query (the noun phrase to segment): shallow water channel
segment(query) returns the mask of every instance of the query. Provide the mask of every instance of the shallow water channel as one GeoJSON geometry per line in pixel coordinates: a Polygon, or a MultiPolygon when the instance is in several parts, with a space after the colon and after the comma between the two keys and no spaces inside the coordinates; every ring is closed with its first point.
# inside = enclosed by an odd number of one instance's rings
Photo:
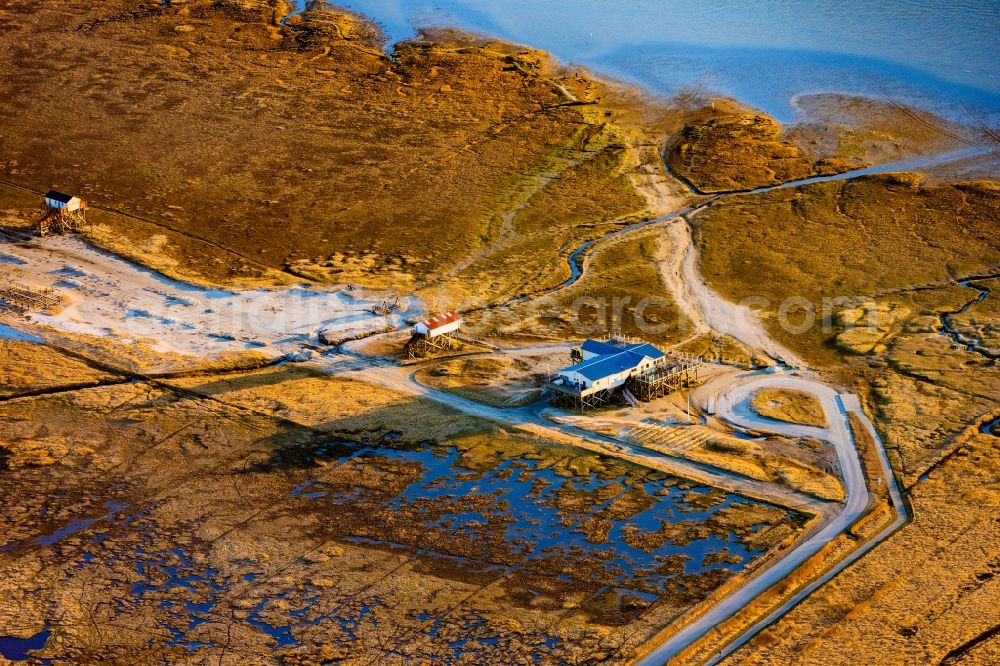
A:
{"type": "MultiPolygon", "coordinates": [[[[559,597],[564,591],[586,589],[590,595],[626,599],[643,607],[664,598],[683,607],[701,598],[775,544],[764,532],[780,524],[797,527],[805,515],[652,471],[635,469],[623,474],[569,468],[558,459],[535,454],[472,460],[453,446],[394,446],[387,441],[368,447],[336,447],[340,463],[405,481],[400,485],[356,486],[355,477],[307,471],[281,501],[293,515],[334,521],[333,516],[350,516],[339,542],[413,553],[423,571],[451,576],[464,571],[495,578],[522,576],[528,588],[540,587],[559,597]]],[[[349,647],[392,614],[395,601],[374,594],[354,599],[312,584],[309,577],[292,585],[276,582],[271,566],[248,560],[219,570],[196,540],[184,537],[195,525],[176,533],[158,525],[156,504],[138,508],[108,502],[100,518],[78,520],[18,548],[50,548],[61,562],[67,580],[101,580],[94,589],[105,589],[114,621],[129,625],[141,618],[151,627],[149,642],[193,652],[219,647],[234,604],[240,609],[237,622],[264,635],[275,650],[311,644],[318,632],[328,641],[349,647]]],[[[412,618],[428,640],[435,640],[443,622],[459,622],[468,636],[442,645],[456,658],[483,658],[500,638],[472,601],[472,616],[442,620],[432,611],[412,618]]],[[[0,653],[16,660],[43,646],[51,630],[25,639],[0,638],[0,653]]],[[[554,646],[561,640],[556,634],[540,638],[554,646]]]]}
{"type": "Polygon", "coordinates": [[[987,349],[978,339],[965,335],[954,326],[953,319],[954,315],[966,313],[972,306],[982,302],[991,295],[991,290],[980,282],[983,280],[994,279],[1000,276],[985,276],[983,277],[964,279],[957,283],[963,287],[973,289],[979,292],[976,297],[970,300],[956,310],[944,312],[939,315],[942,334],[955,344],[960,346],[972,353],[976,353],[992,360],[1000,357],[996,350],[987,349]]]}

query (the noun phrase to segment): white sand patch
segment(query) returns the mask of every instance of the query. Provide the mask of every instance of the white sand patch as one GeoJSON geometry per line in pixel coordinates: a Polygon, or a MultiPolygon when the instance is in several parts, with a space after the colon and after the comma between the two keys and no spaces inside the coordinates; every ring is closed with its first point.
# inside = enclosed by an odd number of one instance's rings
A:
{"type": "MultiPolygon", "coordinates": [[[[18,334],[30,333],[33,326],[42,325],[69,333],[113,338],[127,345],[141,339],[158,351],[203,356],[254,348],[275,357],[301,350],[304,346],[317,344],[320,330],[344,331],[344,336],[404,324],[407,317],[424,312],[417,299],[400,299],[400,310],[388,316],[377,316],[369,310],[382,296],[358,290],[301,285],[286,289],[238,291],[203,288],[173,280],[95,248],[74,237],[57,237],[0,245],[4,261],[0,273],[0,281],[10,281],[37,288],[52,287],[65,300],[66,306],[55,314],[29,313],[27,323],[17,323],[18,334]]],[[[14,337],[4,333],[0,328],[0,337],[14,337]]]]}

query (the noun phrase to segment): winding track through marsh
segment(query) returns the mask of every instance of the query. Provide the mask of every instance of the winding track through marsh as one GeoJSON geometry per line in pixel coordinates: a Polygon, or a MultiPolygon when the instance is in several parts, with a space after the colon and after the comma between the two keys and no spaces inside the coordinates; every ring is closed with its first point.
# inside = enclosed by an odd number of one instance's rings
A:
{"type": "MultiPolygon", "coordinates": [[[[811,436],[834,444],[843,473],[846,499],[834,517],[825,511],[826,523],[781,559],[754,573],[738,588],[654,648],[639,663],[643,666],[664,664],[804,564],[827,543],[843,533],[868,510],[870,496],[847,414],[852,411],[874,441],[895,514],[893,522],[819,577],[804,586],[764,618],[739,634],[713,657],[713,664],[761,631],[903,525],[910,518],[879,435],[854,394],[842,394],[814,376],[776,375],[762,377],[755,374],[720,387],[721,417],[733,426],[793,437],[811,436]],[[823,404],[829,428],[814,428],[775,421],[754,415],[747,405],[753,392],[763,387],[799,389],[813,395],[823,404]]],[[[746,307],[727,301],[709,287],[698,271],[698,252],[692,236],[690,218],[727,196],[757,193],[944,163],[990,151],[980,148],[947,154],[931,159],[883,165],[830,176],[817,176],[754,190],[715,194],[700,204],[610,232],[600,238],[583,242],[567,256],[571,275],[563,284],[540,293],[549,294],[572,286],[585,275],[590,250],[597,245],[652,226],[673,222],[669,232],[680,241],[673,256],[673,268],[668,260],[661,268],[670,279],[664,279],[680,309],[700,328],[726,333],[751,348],[762,352],[784,365],[807,370],[803,360],[773,340],[766,332],[755,314],[746,307]]],[[[634,455],[622,441],[564,425],[540,422],[541,413],[524,409],[485,414],[483,407],[439,390],[419,385],[409,376],[409,387],[405,387],[395,371],[392,379],[384,373],[377,381],[408,392],[418,392],[429,398],[484,417],[513,424],[526,423],[591,440],[611,440],[621,453],[634,455]]],[[[680,473],[704,472],[679,461],[680,473]]],[[[733,488],[726,475],[716,475],[715,483],[733,488]]],[[[361,372],[373,378],[370,370],[361,372]]]]}
{"type": "Polygon", "coordinates": [[[690,219],[728,197],[764,193],[825,182],[848,180],[870,175],[941,165],[996,151],[991,147],[977,147],[942,154],[935,157],[915,159],[872,166],[827,176],[815,176],[760,188],[704,194],[692,188],[692,194],[708,196],[704,201],[611,231],[600,237],[582,242],[565,257],[571,274],[562,284],[511,298],[501,303],[468,309],[468,313],[494,309],[544,296],[549,296],[573,286],[587,274],[588,261],[596,248],[610,241],[616,241],[629,234],[656,226],[668,224],[674,251],[661,267],[661,272],[678,308],[692,322],[699,333],[711,329],[727,334],[751,348],[762,351],[775,360],[789,366],[805,368],[807,364],[795,354],[772,339],[761,326],[758,316],[748,307],[730,302],[713,291],[701,277],[698,265],[699,255],[690,224],[690,219]],[[686,246],[681,254],[680,246],[686,246]]]}
{"type": "MultiPolygon", "coordinates": [[[[853,412],[873,439],[896,516],[891,524],[817,579],[808,584],[764,618],[741,633],[715,656],[713,664],[761,631],[908,521],[907,511],[879,435],[855,395],[838,394],[832,387],[815,378],[775,375],[767,378],[740,381],[722,393],[723,418],[735,426],[799,437],[802,427],[755,417],[746,405],[754,390],[764,387],[798,388],[817,397],[824,406],[830,428],[811,428],[807,434],[835,444],[844,475],[846,500],[841,511],[818,532],[802,542],[786,556],[750,577],[742,586],[654,648],[638,663],[648,666],[665,663],[790,574],[835,537],[845,532],[867,509],[870,498],[847,417],[848,411],[853,412]]],[[[570,287],[585,275],[588,251],[599,244],[654,225],[675,222],[669,229],[675,240],[687,240],[683,255],[676,246],[672,269],[669,260],[661,268],[676,304],[699,328],[720,331],[786,365],[806,369],[805,361],[770,338],[753,311],[722,298],[708,286],[698,271],[698,255],[689,219],[725,197],[769,192],[823,182],[846,180],[874,174],[938,165],[990,152],[991,148],[974,148],[925,159],[875,166],[828,176],[818,176],[752,190],[716,193],[702,203],[614,231],[598,239],[583,242],[567,256],[571,275],[563,284],[543,292],[548,294],[570,287]]],[[[433,399],[454,402],[431,389],[427,395],[433,399]]]]}
{"type": "MultiPolygon", "coordinates": [[[[764,423],[746,415],[741,408],[753,388],[765,385],[803,389],[817,396],[825,406],[831,428],[813,434],[834,443],[844,471],[847,500],[843,506],[815,501],[773,486],[748,484],[745,479],[638,449],[616,439],[551,421],[537,407],[506,409],[488,407],[414,382],[408,370],[377,362],[347,375],[441,402],[459,410],[495,421],[535,428],[589,442],[605,454],[634,459],[657,469],[667,467],[682,475],[695,477],[751,496],[777,498],[788,506],[800,506],[825,517],[826,524],[779,560],[754,573],[744,584],[654,649],[642,663],[663,663],[740,609],[801,564],[825,543],[847,528],[864,510],[869,500],[852,438],[845,425],[848,410],[855,413],[875,440],[897,514],[895,522],[822,577],[804,588],[768,617],[741,635],[727,650],[733,649],[774,620],[905,522],[907,515],[878,436],[855,396],[841,395],[817,378],[782,374],[768,376],[752,375],[739,380],[722,391],[723,416],[734,425],[788,435],[796,426],[775,422],[764,423]]],[[[682,241],[662,269],[673,271],[675,280],[666,281],[682,311],[690,312],[702,327],[722,332],[789,365],[804,367],[801,361],[772,341],[753,313],[743,312],[710,289],[698,272],[698,256],[689,225],[690,218],[724,197],[745,193],[736,192],[716,195],[694,206],[612,231],[598,239],[584,242],[567,256],[572,277],[545,294],[570,287],[585,274],[590,251],[599,244],[654,225],[667,224],[673,239],[682,241]]],[[[830,176],[808,178],[758,190],[762,192],[912,167],[913,163],[867,169],[830,176]]],[[[936,163],[967,157],[976,150],[943,156],[936,163]]]]}
{"type": "MultiPolygon", "coordinates": [[[[776,620],[908,521],[908,512],[890,465],[882,441],[856,395],[840,395],[831,387],[815,378],[774,375],[766,378],[739,382],[720,395],[722,418],[735,426],[793,436],[812,436],[834,443],[844,476],[846,499],[843,509],[837,517],[779,561],[752,576],[738,589],[662,642],[638,662],[643,666],[664,664],[800,566],[826,543],[848,529],[866,511],[870,498],[847,418],[848,411],[853,412],[873,439],[896,516],[892,523],[824,574],[801,589],[765,617],[744,631],[717,653],[710,663],[716,663],[776,620]],[[830,428],[820,429],[783,423],[755,416],[748,405],[752,392],[763,387],[793,388],[812,394],[823,404],[830,428]]],[[[763,352],[783,364],[805,368],[804,362],[772,339],[763,328],[757,316],[746,308],[723,299],[708,286],[698,271],[698,251],[693,239],[689,219],[725,197],[746,194],[757,194],[815,183],[851,179],[867,175],[938,165],[991,152],[992,148],[973,148],[926,159],[876,166],[829,176],[819,176],[757,189],[713,194],[710,199],[691,209],[662,216],[639,227],[679,218],[682,222],[671,227],[675,248],[673,265],[661,266],[665,282],[680,310],[700,328],[712,329],[728,334],[749,347],[763,352]],[[681,256],[677,240],[688,241],[681,256]]],[[[964,307],[962,311],[986,297],[987,291],[964,307]]],[[[580,247],[577,252],[582,252],[593,245],[594,241],[580,247]]],[[[583,269],[574,272],[577,280],[583,269]]],[[[942,314],[943,324],[948,314],[942,314]]]]}
{"type": "MultiPolygon", "coordinates": [[[[723,418],[735,426],[794,436],[803,428],[755,416],[747,405],[754,390],[764,387],[796,388],[814,395],[822,403],[831,427],[827,429],[810,429],[812,435],[835,444],[844,476],[846,499],[843,509],[838,516],[780,560],[749,578],[742,586],[658,645],[638,662],[643,666],[653,666],[665,663],[708,633],[800,566],[826,543],[845,531],[866,511],[870,497],[861,468],[859,456],[847,420],[847,411],[853,412],[874,440],[895,513],[893,522],[824,574],[806,585],[769,614],[739,634],[716,654],[710,663],[716,663],[783,615],[805,598],[906,523],[909,517],[881,439],[855,395],[839,395],[833,388],[814,378],[775,375],[764,379],[754,379],[731,386],[721,396],[723,418]]],[[[675,244],[673,267],[661,266],[664,280],[680,310],[700,328],[712,329],[728,334],[749,347],[763,352],[783,364],[805,368],[805,362],[770,338],[753,311],[724,299],[709,287],[698,271],[698,251],[693,239],[689,219],[725,197],[746,194],[757,194],[823,182],[851,179],[867,175],[937,165],[990,152],[991,148],[974,148],[927,159],[876,166],[829,176],[813,177],[757,189],[714,194],[706,201],[690,209],[659,217],[636,228],[679,218],[682,222],[670,228],[675,244]],[[686,238],[686,248],[681,255],[677,242],[686,238]]],[[[569,286],[583,274],[583,267],[577,269],[574,260],[597,242],[591,240],[569,256],[574,277],[562,286],[569,286]]]]}

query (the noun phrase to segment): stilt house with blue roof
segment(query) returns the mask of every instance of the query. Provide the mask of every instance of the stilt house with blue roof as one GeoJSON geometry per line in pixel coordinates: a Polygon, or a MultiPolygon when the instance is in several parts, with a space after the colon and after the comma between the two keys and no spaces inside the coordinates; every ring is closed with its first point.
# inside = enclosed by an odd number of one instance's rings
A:
{"type": "Polygon", "coordinates": [[[696,380],[699,360],[677,355],[669,355],[648,342],[612,338],[605,341],[589,339],[573,352],[577,362],[556,372],[547,385],[553,404],[568,406],[582,410],[599,407],[618,397],[633,405],[637,405],[636,393],[646,400],[664,395],[680,385],[689,385],[692,377],[696,380]]]}

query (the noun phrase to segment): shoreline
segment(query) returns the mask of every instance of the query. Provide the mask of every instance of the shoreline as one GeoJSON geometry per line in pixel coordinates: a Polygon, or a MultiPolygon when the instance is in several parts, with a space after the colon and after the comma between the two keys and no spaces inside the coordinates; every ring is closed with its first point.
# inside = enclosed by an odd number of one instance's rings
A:
{"type": "Polygon", "coordinates": [[[491,18],[489,11],[468,11],[463,6],[409,7],[410,2],[394,3],[392,7],[362,1],[350,3],[351,11],[367,17],[381,28],[390,51],[396,44],[416,38],[422,30],[446,28],[547,52],[563,67],[583,67],[596,79],[617,82],[628,87],[638,87],[653,97],[669,98],[682,89],[703,87],[714,96],[731,98],[770,115],[784,125],[795,123],[793,98],[804,95],[833,94],[877,99],[889,94],[904,104],[958,122],[968,122],[969,108],[986,109],[991,127],[1000,127],[1000,90],[995,91],[911,65],[908,61],[887,59],[869,55],[832,50],[751,46],[712,46],[684,40],[654,41],[643,36],[641,30],[629,32],[620,26],[608,28],[613,37],[601,39],[601,34],[581,34],[572,39],[569,27],[564,33],[518,34],[518,13],[503,24],[491,18]],[[778,94],[770,93],[770,103],[760,103],[768,96],[767,85],[747,88],[755,77],[749,69],[738,69],[741,61],[754,61],[753,69],[767,74],[768,64],[783,66],[770,84],[791,78],[802,80],[778,94]],[[645,69],[645,60],[667,54],[676,79],[665,82],[658,73],[665,68],[657,65],[645,69]],[[789,67],[789,63],[801,61],[802,65],[789,67]]]}
{"type": "MultiPolygon", "coordinates": [[[[659,108],[645,91],[594,75],[591,69],[556,64],[556,55],[487,38],[441,29],[424,42],[395,42],[393,58],[384,58],[377,51],[383,44],[365,15],[335,9],[310,26],[308,21],[279,22],[279,10],[262,21],[215,20],[215,8],[186,19],[187,14],[163,12],[154,39],[172,39],[166,52],[189,55],[152,61],[180,76],[204,66],[208,55],[231,59],[207,84],[183,81],[174,92],[185,93],[185,103],[219,121],[194,135],[186,134],[188,113],[171,114],[157,90],[133,105],[153,120],[129,129],[115,127],[121,110],[96,104],[91,109],[107,118],[107,133],[93,140],[109,154],[105,163],[90,163],[67,176],[74,154],[41,155],[49,161],[33,162],[31,153],[16,141],[17,130],[46,131],[46,113],[68,108],[65,102],[40,107],[31,120],[12,123],[11,155],[28,163],[10,162],[6,176],[25,183],[17,190],[0,187],[0,194],[10,192],[8,253],[0,253],[10,275],[30,283],[41,275],[69,293],[61,311],[31,315],[31,324],[4,326],[8,316],[0,309],[0,345],[13,352],[8,367],[30,367],[51,354],[85,363],[90,369],[78,378],[55,363],[39,387],[5,401],[11,429],[25,427],[19,441],[31,439],[29,449],[60,460],[63,441],[78,448],[107,429],[137,426],[123,446],[165,446],[134,468],[140,457],[131,458],[123,484],[135,484],[135,504],[145,504],[153,496],[140,492],[144,463],[169,470],[178,461],[210,459],[218,453],[226,454],[206,470],[201,493],[185,491],[183,499],[195,496],[206,511],[227,517],[203,533],[233,535],[232,550],[201,549],[199,543],[179,555],[182,569],[217,556],[225,577],[204,592],[227,609],[234,591],[239,596],[265,583],[303,587],[303,580],[318,588],[301,599],[306,613],[325,600],[336,600],[337,608],[316,620],[330,622],[307,631],[296,608],[287,626],[259,613],[280,596],[267,597],[252,609],[246,634],[263,642],[247,644],[261,654],[274,630],[307,649],[317,648],[337,626],[344,603],[332,581],[358,574],[337,561],[345,556],[358,558],[368,568],[373,550],[359,540],[372,536],[351,523],[341,529],[296,534],[277,522],[293,516],[255,514],[243,522],[241,512],[223,512],[227,502],[255,509],[268,499],[288,504],[325,526],[333,519],[370,506],[355,491],[373,479],[373,487],[390,487],[405,476],[405,459],[383,461],[369,466],[364,456],[335,461],[344,452],[329,446],[331,436],[393,449],[396,444],[443,442],[500,432],[550,441],[555,449],[564,445],[639,466],[688,478],[668,470],[686,469],[712,480],[708,485],[750,496],[799,497],[802,505],[822,507],[827,521],[779,558],[756,560],[757,568],[741,584],[720,587],[689,624],[675,617],[663,626],[656,610],[677,606],[676,588],[663,586],[620,617],[624,595],[607,597],[615,611],[604,613],[602,605],[588,605],[604,593],[575,598],[576,587],[588,584],[585,568],[579,579],[555,575],[560,569],[538,569],[540,583],[525,575],[524,590],[552,585],[551,607],[536,603],[519,588],[521,571],[497,555],[483,558],[487,565],[510,569],[494,580],[472,580],[478,573],[457,560],[445,569],[415,567],[401,578],[407,587],[440,585],[446,595],[461,593],[459,604],[435,607],[438,589],[432,597],[410,596],[402,587],[380,588],[365,611],[393,632],[390,642],[343,643],[362,655],[394,644],[462,657],[463,645],[452,645],[451,634],[427,634],[427,619],[443,622],[461,606],[492,621],[509,612],[536,620],[554,633],[559,626],[565,652],[548,652],[560,644],[528,641],[525,633],[500,626],[482,644],[483,655],[527,652],[556,658],[593,654],[604,645],[591,646],[584,630],[606,630],[605,637],[620,635],[623,639],[610,658],[632,663],[633,652],[666,655],[723,642],[716,633],[760,605],[771,584],[797,584],[791,577],[807,573],[812,555],[828,556],[838,572],[858,559],[842,548],[860,539],[858,557],[881,543],[888,530],[874,534],[857,527],[871,516],[878,518],[870,499],[886,486],[895,506],[905,516],[909,510],[899,491],[882,439],[893,418],[878,410],[869,418],[863,407],[875,403],[863,384],[848,383],[837,373],[850,367],[842,356],[835,367],[812,362],[818,356],[767,327],[768,320],[738,304],[738,291],[727,290],[722,275],[734,275],[733,284],[767,288],[767,277],[781,276],[782,262],[794,262],[797,244],[782,252],[777,242],[744,245],[729,254],[744,263],[775,248],[776,260],[754,271],[711,270],[710,257],[728,238],[738,239],[739,224],[782,219],[735,205],[768,192],[789,189],[774,199],[801,194],[790,189],[829,181],[856,181],[860,200],[876,202],[871,225],[877,238],[862,237],[851,245],[852,252],[875,246],[894,226],[881,226],[881,218],[908,220],[907,208],[893,207],[901,198],[885,182],[906,188],[903,194],[927,194],[918,175],[891,179],[865,176],[909,167],[929,170],[1000,155],[994,142],[958,150],[942,138],[951,125],[930,128],[938,131],[929,140],[926,126],[904,136],[887,135],[901,157],[892,160],[892,148],[870,146],[878,121],[865,126],[870,133],[857,142],[856,153],[841,144],[842,125],[824,135],[803,125],[780,126],[764,114],[751,113],[737,101],[694,95],[688,104],[664,97],[659,108]],[[715,423],[716,431],[741,430],[747,439],[765,431],[784,437],[776,451],[804,465],[790,470],[821,468],[823,482],[839,471],[843,500],[829,492],[829,485],[806,484],[801,475],[786,478],[778,470],[755,476],[733,458],[724,466],[636,441],[627,431],[608,434],[598,422],[560,421],[541,399],[509,408],[420,381],[421,367],[430,370],[435,359],[425,364],[401,362],[388,345],[362,352],[346,335],[324,338],[326,330],[348,333],[359,324],[392,323],[401,341],[412,322],[447,308],[456,309],[445,300],[477,288],[482,303],[476,310],[501,311],[508,303],[539,300],[579,286],[581,293],[593,277],[594,292],[608,298],[622,285],[634,289],[626,294],[665,294],[679,315],[692,320],[695,335],[709,333],[746,350],[751,357],[770,356],[779,366],[747,373],[725,369],[688,394],[687,419],[691,423],[691,404],[699,411],[701,424],[715,423]],[[106,222],[103,239],[121,234],[129,243],[95,243],[94,237],[56,238],[44,242],[19,232],[30,227],[29,205],[35,205],[45,180],[74,188],[73,177],[90,170],[88,183],[74,190],[95,202],[92,222],[106,222]],[[746,411],[751,392],[764,385],[805,390],[820,398],[829,426],[821,430],[761,420],[746,411]],[[135,182],[121,180],[123,157],[110,152],[113,145],[144,137],[164,148],[160,163],[142,162],[144,150],[135,147],[135,182]],[[65,431],[33,433],[32,420],[10,418],[35,409],[34,397],[57,396],[43,417],[49,423],[65,412],[65,431]],[[183,277],[168,277],[155,263],[172,260],[175,265],[222,278],[227,287],[207,291],[183,277]],[[724,218],[712,243],[699,244],[698,234],[709,227],[696,216],[728,198],[735,224],[724,218]],[[223,141],[199,161],[189,154],[219,133],[232,134],[233,127],[253,146],[244,160],[223,141]],[[282,289],[233,290],[231,280],[264,280],[263,269],[284,273],[283,281],[300,274],[311,286],[296,281],[282,289]],[[110,410],[93,419],[81,419],[75,397],[63,394],[85,388],[110,387],[106,406],[91,396],[81,407],[110,410]],[[252,558],[229,559],[247,547],[255,554],[260,535],[273,526],[281,529],[248,579],[241,577],[252,558]],[[249,73],[240,105],[231,107],[229,89],[219,96],[220,85],[241,65],[249,73]],[[221,482],[238,471],[228,459],[247,460],[247,452],[261,456],[242,472],[260,483],[234,484],[234,494],[221,482]],[[222,348],[244,353],[192,369],[168,364],[205,359],[222,348]],[[342,508],[300,506],[301,501],[338,496],[334,488],[345,489],[342,508]],[[253,526],[244,543],[227,525],[230,516],[242,518],[235,524],[253,526]],[[847,158],[878,155],[874,166],[851,168],[847,158]],[[197,33],[228,39],[234,46],[206,46],[197,33]],[[224,430],[210,429],[203,406],[227,423],[224,430]],[[791,440],[800,436],[821,443],[805,454],[791,440]],[[352,172],[352,178],[331,179],[331,175],[362,162],[369,167],[352,172]],[[151,165],[169,164],[177,174],[150,176],[151,165]],[[329,489],[302,491],[346,471],[329,489]],[[235,433],[246,421],[261,419],[250,434],[235,433]],[[381,313],[380,306],[387,306],[390,294],[408,298],[381,313]],[[216,188],[219,172],[234,179],[226,189],[216,188]],[[174,410],[156,392],[185,401],[174,410]],[[462,210],[462,203],[489,200],[481,209],[462,210]],[[291,140],[284,123],[296,123],[301,133],[291,140]],[[60,336],[43,325],[58,321],[66,328],[60,336]],[[284,257],[269,257],[283,242],[291,249],[284,257]],[[623,246],[648,234],[652,251],[645,245],[623,246]],[[177,244],[177,236],[160,235],[169,230],[198,243],[177,244]],[[439,254],[419,254],[426,246],[445,247],[439,254]],[[368,288],[338,290],[338,285],[365,284],[368,288]],[[602,255],[608,248],[626,247],[619,255],[602,255]],[[56,379],[81,379],[44,389],[56,379]],[[441,301],[432,300],[432,287],[440,287],[441,301]],[[382,202],[398,202],[398,208],[372,206],[382,202]],[[475,582],[468,597],[459,586],[475,582]],[[229,38],[242,31],[245,45],[229,38]],[[810,150],[809,138],[826,140],[810,150]],[[158,337],[167,349],[149,347],[158,337]],[[252,49],[268,45],[266,57],[252,49]],[[181,180],[204,169],[204,177],[181,180]],[[568,271],[571,277],[560,285],[558,277],[568,271]],[[502,303],[483,295],[502,294],[502,303]],[[271,161],[258,161],[270,149],[271,161]],[[477,190],[477,182],[496,183],[477,190]],[[38,332],[37,342],[23,338],[38,332]],[[197,400],[197,410],[183,405],[197,400]],[[670,632],[665,644],[656,638],[670,632]]],[[[573,335],[560,334],[558,343],[525,341],[530,332],[497,328],[484,345],[513,368],[515,359],[526,362],[513,376],[500,364],[469,372],[471,376],[500,377],[507,387],[532,370],[531,353],[566,354],[573,335]]],[[[992,252],[997,182],[977,184],[973,194],[985,198],[985,205],[967,192],[973,187],[955,190],[955,199],[920,198],[943,206],[941,239],[955,239],[952,200],[970,207],[967,235],[992,252]]],[[[65,591],[73,577],[39,577],[12,584],[12,598],[31,617],[47,619],[67,606],[65,591]]],[[[844,223],[804,244],[810,260],[800,275],[786,282],[803,288],[814,274],[824,290],[838,284],[815,263],[816,248],[870,219],[858,214],[844,214],[844,223]]],[[[365,510],[361,521],[379,514],[387,527],[382,543],[407,544],[406,534],[416,534],[415,547],[427,546],[420,528],[428,523],[408,523],[398,504],[386,504],[384,515],[365,510]]],[[[204,626],[189,643],[202,657],[221,649],[220,658],[231,648],[218,638],[210,607],[200,611],[204,626]]],[[[63,612],[56,626],[51,652],[76,648],[78,619],[63,612]]],[[[643,514],[636,497],[613,506],[647,539],[656,534],[635,516],[643,514]]],[[[472,493],[449,496],[447,485],[422,495],[424,489],[414,486],[413,500],[440,500],[445,508],[472,493]]],[[[79,140],[64,132],[67,123],[52,123],[50,143],[79,151],[79,140]]],[[[780,607],[782,613],[829,580],[798,578],[803,587],[780,607]]],[[[471,553],[500,533],[485,512],[482,535],[472,540],[471,553]]],[[[463,533],[466,518],[455,518],[427,548],[463,533]]],[[[82,51],[112,41],[65,31],[82,51]]],[[[838,187],[804,187],[802,204],[827,207],[821,197],[808,198],[838,187]]],[[[181,508],[164,501],[162,513],[149,506],[164,526],[181,516],[181,508]]],[[[147,56],[138,49],[116,73],[121,83],[147,56]]],[[[163,529],[164,546],[180,543],[188,525],[163,529]]],[[[887,103],[878,109],[904,126],[907,118],[920,119],[887,103]]],[[[663,406],[659,416],[683,415],[682,393],[663,406]]],[[[43,493],[10,492],[19,511],[43,493]]],[[[48,504],[39,519],[15,525],[24,532],[48,523],[48,504]]],[[[755,615],[748,630],[753,635],[778,615],[755,615]]],[[[60,54],[42,50],[37,62],[58,65],[60,54]]],[[[90,467],[55,467],[71,480],[90,467]]],[[[972,260],[975,245],[957,245],[954,254],[972,260]]],[[[860,117],[868,102],[844,109],[845,117],[860,117]]],[[[150,569],[137,569],[144,593],[150,586],[150,569]]],[[[114,568],[98,559],[95,568],[99,580],[114,568]]],[[[53,572],[68,560],[64,550],[55,551],[53,572]]],[[[71,508],[64,517],[74,520],[95,514],[71,508]]],[[[533,549],[560,538],[555,526],[533,549]]],[[[611,534],[610,542],[636,548],[628,538],[611,534]]],[[[135,43],[137,30],[111,25],[135,43]]],[[[517,455],[509,447],[498,447],[497,460],[517,455]]],[[[592,465],[573,470],[581,479],[594,474],[592,465]]],[[[90,616],[97,638],[107,622],[90,616]]],[[[441,551],[461,558],[467,553],[455,546],[441,551]]],[[[155,649],[177,647],[178,635],[155,649]]],[[[273,9],[288,4],[271,0],[260,5],[273,9]]],[[[901,479],[910,458],[898,458],[901,479]]],[[[277,619],[288,606],[267,608],[277,619]]],[[[103,590],[114,598],[116,578],[103,590]]],[[[934,416],[934,425],[948,423],[946,415],[934,416]]],[[[698,555],[681,542],[681,555],[698,555]]],[[[126,461],[129,457],[108,446],[110,453],[126,461]]],[[[539,362],[539,382],[549,373],[539,362]]],[[[149,617],[174,614],[149,609],[149,617]]],[[[627,417],[630,423],[657,411],[627,417]]],[[[470,454],[469,465],[487,456],[470,454]]],[[[952,136],[952,140],[972,145],[974,141],[952,136]]],[[[511,477],[496,476],[502,488],[511,477]]],[[[35,386],[24,370],[25,386],[35,386]]],[[[399,569],[372,584],[380,585],[399,569]]],[[[671,345],[681,349],[690,339],[671,345]]],[[[464,634],[467,624],[453,627],[464,634]]],[[[89,455],[105,452],[99,445],[89,455]]],[[[73,81],[62,81],[73,92],[73,81]]]]}

